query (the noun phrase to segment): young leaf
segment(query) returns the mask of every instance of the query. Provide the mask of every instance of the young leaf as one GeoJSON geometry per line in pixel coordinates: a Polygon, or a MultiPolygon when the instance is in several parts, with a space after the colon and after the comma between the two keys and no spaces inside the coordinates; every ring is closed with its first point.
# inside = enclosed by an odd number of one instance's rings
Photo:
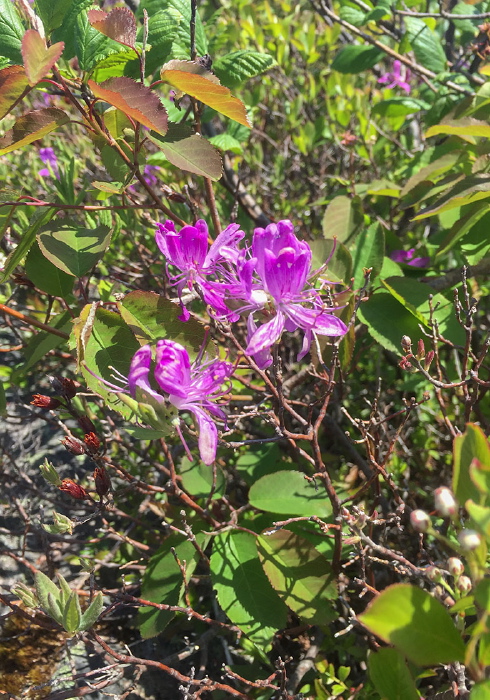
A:
{"type": "Polygon", "coordinates": [[[0,49],[1,55],[9,59],[16,64],[21,64],[21,42],[25,31],[15,7],[11,0],[0,0],[0,32],[1,42],[0,49]]]}
{"type": "Polygon", "coordinates": [[[337,587],[330,566],[325,557],[320,554],[309,541],[287,530],[281,529],[269,535],[260,535],[257,540],[258,553],[264,570],[271,584],[285,604],[307,623],[312,624],[326,625],[337,616],[329,601],[338,598],[337,587]]]}
{"type": "Polygon", "coordinates": [[[174,128],[162,139],[151,133],[145,136],[162,151],[170,163],[183,170],[209,178],[215,181],[219,180],[222,174],[222,160],[220,154],[208,141],[197,134],[189,135],[189,131],[185,126],[174,128]]]}
{"type": "Polygon", "coordinates": [[[92,74],[93,78],[96,83],[101,83],[110,78],[123,76],[127,74],[128,68],[129,65],[137,60],[137,53],[133,50],[125,50],[110,55],[98,62],[94,68],[92,74]]]}
{"type": "Polygon", "coordinates": [[[269,646],[275,632],[285,626],[287,618],[287,608],[273,589],[260,564],[254,536],[246,532],[230,531],[213,538],[213,553],[211,557],[211,580],[221,607],[231,621],[242,629],[253,641],[262,646],[269,646]]]}
{"type": "Polygon", "coordinates": [[[23,66],[11,65],[0,70],[0,120],[6,116],[21,97],[29,91],[28,82],[23,66]]]}
{"type": "Polygon", "coordinates": [[[89,10],[87,14],[90,24],[97,30],[106,36],[118,42],[131,48],[135,48],[137,29],[135,15],[127,8],[114,8],[109,14],[101,10],[89,10]]]}
{"type": "Polygon", "coordinates": [[[99,617],[102,611],[104,605],[103,600],[103,594],[99,591],[96,595],[92,601],[90,605],[82,615],[81,621],[78,628],[81,632],[89,629],[95,624],[99,617]]]}
{"type": "Polygon", "coordinates": [[[420,697],[417,691],[414,680],[407,665],[406,660],[403,655],[395,649],[391,648],[383,648],[374,653],[370,653],[368,665],[370,677],[375,687],[381,698],[388,700],[419,700],[420,697]]]}
{"type": "Polygon", "coordinates": [[[58,624],[62,625],[63,616],[60,598],[53,595],[50,591],[47,595],[47,604],[46,611],[58,624]]]}
{"type": "Polygon", "coordinates": [[[64,42],[55,43],[48,48],[45,40],[36,30],[30,29],[24,35],[22,42],[22,53],[25,71],[30,85],[34,86],[49,73],[52,68],[59,59],[64,49],[64,42]]]}
{"type": "Polygon", "coordinates": [[[61,593],[60,598],[60,602],[63,608],[64,608],[66,604],[72,593],[71,589],[65,578],[59,573],[57,573],[57,577],[60,584],[61,593]]]}
{"type": "Polygon", "coordinates": [[[74,45],[80,68],[85,71],[89,72],[93,70],[95,65],[110,55],[120,51],[120,45],[107,37],[92,27],[89,22],[86,12],[81,12],[76,19],[74,29],[74,45]]]}
{"type": "Polygon", "coordinates": [[[110,243],[111,233],[109,227],[102,225],[92,229],[82,228],[75,222],[64,219],[58,223],[51,224],[42,231],[37,236],[40,249],[46,258],[54,265],[67,274],[77,277],[81,277],[91,270],[101,258],[110,243]]]}
{"type": "Polygon", "coordinates": [[[38,571],[35,575],[35,583],[36,593],[42,607],[46,613],[50,614],[53,618],[59,622],[61,619],[61,612],[57,602],[60,599],[61,593],[55,583],[44,574],[38,571]]]}
{"type": "Polygon", "coordinates": [[[63,618],[62,623],[65,630],[70,633],[78,632],[82,615],[78,596],[76,591],[72,591],[67,601],[63,611],[63,618]]]}
{"type": "Polygon", "coordinates": [[[68,115],[63,111],[57,108],[48,108],[32,111],[20,117],[9,131],[0,140],[0,156],[8,153],[41,138],[65,124],[69,121],[68,115]]]}
{"type": "Polygon", "coordinates": [[[407,584],[394,584],[383,590],[369,605],[367,609],[359,618],[360,622],[376,635],[388,643],[393,645],[413,662],[423,666],[451,663],[464,660],[465,652],[465,645],[448,612],[439,601],[420,588],[407,584]]]}
{"type": "Polygon", "coordinates": [[[274,58],[267,54],[245,49],[241,49],[225,55],[221,57],[213,63],[213,71],[224,85],[231,88],[250,78],[258,75],[269,69],[276,63],[274,58]]]}
{"type": "Polygon", "coordinates": [[[116,77],[108,80],[99,85],[93,81],[89,80],[88,85],[96,97],[116,107],[136,121],[164,135],[167,131],[167,113],[157,94],[146,86],[127,77],[116,77]]]}
{"type": "Polygon", "coordinates": [[[305,516],[316,515],[320,517],[328,517],[331,513],[331,505],[324,491],[315,489],[315,485],[307,481],[303,473],[296,471],[279,471],[265,476],[256,481],[252,486],[249,493],[249,503],[259,509],[268,512],[293,516],[305,516]]]}
{"type": "Polygon", "coordinates": [[[204,70],[200,64],[194,62],[173,60],[164,65],[161,70],[161,79],[171,85],[178,90],[195,98],[224,115],[248,127],[252,126],[248,119],[244,102],[232,96],[228,88],[219,84],[219,80],[212,74],[204,70]]]}

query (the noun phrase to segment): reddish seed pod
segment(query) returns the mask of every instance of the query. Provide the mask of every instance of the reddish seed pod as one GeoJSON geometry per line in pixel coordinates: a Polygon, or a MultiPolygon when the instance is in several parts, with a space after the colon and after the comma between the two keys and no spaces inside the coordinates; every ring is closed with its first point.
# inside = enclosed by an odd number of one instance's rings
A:
{"type": "Polygon", "coordinates": [[[82,500],[88,497],[88,492],[81,486],[72,480],[67,478],[63,479],[61,484],[58,488],[62,491],[67,493],[74,498],[78,500],[82,500]]]}
{"type": "Polygon", "coordinates": [[[60,441],[66,448],[70,452],[75,455],[80,455],[86,453],[86,448],[83,442],[75,438],[71,437],[67,437],[60,441]]]}
{"type": "Polygon", "coordinates": [[[95,486],[97,494],[101,497],[105,496],[111,488],[111,481],[106,469],[103,467],[96,467],[93,474],[95,482],[95,486]]]}
{"type": "Polygon", "coordinates": [[[31,405],[42,408],[48,410],[53,410],[59,407],[61,403],[59,400],[45,395],[35,394],[32,398],[31,405]]]}
{"type": "Polygon", "coordinates": [[[96,429],[92,421],[87,417],[87,416],[83,415],[78,417],[78,424],[85,434],[92,433],[96,434],[96,429]]]}
{"type": "Polygon", "coordinates": [[[84,442],[88,450],[92,454],[96,454],[99,450],[101,444],[100,440],[94,432],[88,432],[84,438],[84,442]]]}

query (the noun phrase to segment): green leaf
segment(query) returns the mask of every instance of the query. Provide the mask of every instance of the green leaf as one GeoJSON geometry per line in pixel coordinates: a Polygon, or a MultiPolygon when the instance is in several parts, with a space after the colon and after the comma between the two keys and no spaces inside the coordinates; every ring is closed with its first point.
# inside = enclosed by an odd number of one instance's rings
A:
{"type": "Polygon", "coordinates": [[[436,202],[420,212],[413,220],[415,221],[427,218],[436,214],[440,214],[446,211],[479,201],[490,197],[490,174],[476,174],[466,176],[461,179],[441,196],[436,202]]]}
{"type": "Polygon", "coordinates": [[[213,71],[218,77],[224,86],[232,88],[247,80],[264,72],[273,66],[276,62],[274,58],[267,54],[245,49],[240,49],[220,57],[213,64],[213,71]]]}
{"type": "Polygon", "coordinates": [[[246,532],[228,531],[213,538],[213,553],[211,557],[211,580],[221,607],[231,621],[239,627],[258,645],[268,647],[275,632],[286,625],[287,617],[287,608],[273,589],[262,568],[259,560],[254,536],[246,532]]]}
{"type": "Polygon", "coordinates": [[[356,74],[370,69],[384,57],[384,52],[375,47],[359,45],[350,45],[342,48],[334,59],[330,68],[344,74],[356,74]]]}
{"type": "Polygon", "coordinates": [[[60,598],[60,602],[63,608],[65,606],[72,593],[72,591],[67,582],[65,578],[58,572],[57,577],[60,584],[61,594],[60,598]]]}
{"type": "Polygon", "coordinates": [[[222,162],[220,154],[208,141],[197,134],[192,134],[187,127],[176,126],[162,139],[152,132],[147,133],[146,137],[162,151],[170,163],[180,169],[186,171],[209,178],[215,181],[219,180],[222,174],[222,162]]]}
{"type": "Polygon", "coordinates": [[[81,620],[81,610],[78,595],[74,590],[65,605],[63,613],[63,626],[66,631],[70,633],[74,633],[78,631],[81,620]]]}
{"type": "MultiPolygon", "coordinates": [[[[134,291],[125,296],[124,300],[118,304],[118,308],[128,327],[132,330],[141,345],[164,338],[168,338],[185,346],[192,360],[198,354],[206,337],[204,324],[192,317],[185,323],[178,318],[181,314],[181,309],[179,305],[152,292],[134,291]]],[[[207,353],[213,357],[217,354],[214,346],[211,342],[207,347],[207,353]]]]}
{"type": "MultiPolygon", "coordinates": [[[[26,362],[15,370],[14,377],[19,376],[36,364],[39,360],[43,358],[52,350],[67,342],[64,338],[46,331],[40,331],[32,337],[24,348],[22,353],[26,362]]],[[[66,311],[53,317],[49,320],[49,325],[52,326],[69,334],[72,328],[72,316],[69,311],[66,311]]]]}
{"type": "Polygon", "coordinates": [[[224,132],[208,139],[211,144],[215,147],[222,151],[230,151],[240,156],[243,152],[240,142],[228,133],[224,132]]]}
{"type": "Polygon", "coordinates": [[[475,137],[489,138],[490,134],[490,125],[486,122],[469,117],[464,118],[455,120],[449,119],[444,121],[439,124],[430,127],[425,134],[426,138],[442,134],[459,136],[464,137],[470,137],[470,143],[475,143],[475,137]]]}
{"type": "Polygon", "coordinates": [[[48,592],[47,597],[47,606],[46,610],[47,614],[51,616],[58,624],[62,625],[63,615],[63,611],[59,597],[55,597],[52,592],[48,592]]]}
{"type": "Polygon", "coordinates": [[[339,14],[340,18],[356,27],[360,27],[366,24],[367,19],[367,14],[356,8],[348,5],[345,5],[340,8],[339,14]]]}
{"type": "MultiPolygon", "coordinates": [[[[114,384],[113,367],[127,377],[132,358],[139,346],[134,336],[120,315],[102,308],[97,308],[92,328],[89,336],[84,341],[84,348],[83,357],[88,368],[99,377],[114,384]]],[[[131,409],[120,401],[113,392],[109,392],[99,380],[84,368],[82,372],[88,387],[104,398],[109,406],[128,419],[132,414],[131,409]]],[[[82,358],[80,350],[79,351],[79,362],[82,358]]]]}
{"type": "MultiPolygon", "coordinates": [[[[92,73],[94,81],[98,83],[104,82],[110,78],[126,75],[128,67],[133,61],[137,60],[137,52],[130,50],[125,50],[110,55],[97,62],[92,73]]],[[[104,113],[104,122],[105,118],[106,113],[104,113]]]]}
{"type": "Polygon", "coordinates": [[[490,508],[479,505],[471,500],[466,500],[465,507],[471,519],[471,527],[474,527],[486,540],[490,539],[490,508]]]}
{"type": "Polygon", "coordinates": [[[350,253],[343,243],[336,242],[336,245],[333,240],[325,240],[317,239],[311,242],[310,246],[312,250],[312,270],[316,270],[322,266],[330,256],[335,245],[335,249],[331,258],[328,264],[327,273],[329,280],[349,285],[351,280],[352,272],[352,258],[350,253]]]}
{"type": "Polygon", "coordinates": [[[57,108],[46,108],[29,112],[18,118],[14,125],[0,140],[0,156],[29,144],[36,140],[40,139],[65,124],[69,121],[69,117],[64,111],[57,108]]]}
{"type": "Polygon", "coordinates": [[[359,309],[358,314],[359,320],[366,325],[371,336],[385,348],[399,355],[401,354],[401,339],[403,335],[408,335],[415,345],[419,339],[424,337],[415,316],[387,292],[380,291],[372,295],[359,309]]]}
{"type": "Polygon", "coordinates": [[[471,690],[469,698],[471,700],[490,700],[490,680],[486,680],[479,683],[475,684],[471,690]]]}
{"type": "Polygon", "coordinates": [[[1,54],[16,64],[22,64],[21,43],[25,30],[23,26],[14,4],[9,0],[0,0],[0,30],[1,44],[0,46],[1,54]]]}
{"type": "Polygon", "coordinates": [[[287,606],[296,613],[301,619],[309,624],[326,625],[337,616],[330,602],[338,597],[337,587],[329,563],[313,546],[309,541],[287,530],[282,529],[269,535],[257,537],[257,547],[262,566],[272,586],[287,606]]]}
{"type": "Polygon", "coordinates": [[[249,494],[249,501],[251,505],[263,511],[292,516],[307,516],[316,515],[320,517],[328,517],[332,512],[331,505],[325,490],[321,484],[307,481],[304,474],[298,471],[279,471],[262,477],[252,485],[249,494]]]}
{"type": "MultiPolygon", "coordinates": [[[[36,592],[37,596],[44,611],[51,615],[53,612],[59,615],[58,607],[56,602],[61,598],[61,593],[55,583],[44,574],[38,570],[34,576],[36,592]],[[51,594],[52,600],[48,599],[51,594]]],[[[53,614],[52,616],[58,619],[53,614]]]]}
{"type": "Polygon", "coordinates": [[[207,465],[202,462],[191,462],[185,456],[182,460],[179,471],[182,478],[182,484],[185,490],[195,498],[208,498],[213,490],[213,499],[219,498],[223,496],[225,492],[226,482],[222,469],[218,466],[213,469],[213,465],[207,465]],[[213,489],[213,481],[214,483],[214,492],[213,489]]]}
{"type": "Polygon", "coordinates": [[[71,293],[73,286],[73,277],[62,271],[48,260],[41,251],[37,242],[32,247],[27,256],[25,263],[25,272],[28,279],[37,287],[48,294],[59,297],[64,298],[71,293]]]}
{"type": "Polygon", "coordinates": [[[452,489],[459,502],[463,504],[470,499],[478,503],[480,502],[480,492],[471,478],[470,466],[475,459],[479,461],[486,469],[490,469],[490,447],[488,439],[482,429],[477,425],[470,423],[466,425],[466,431],[454,439],[453,446],[453,472],[452,489]]]}
{"type": "Polygon", "coordinates": [[[282,470],[285,465],[282,455],[277,443],[272,444],[252,445],[247,446],[248,449],[239,456],[235,462],[234,467],[246,483],[250,486],[260,478],[266,474],[282,470]]]}
{"type": "Polygon", "coordinates": [[[7,403],[4,382],[0,380],[0,416],[5,417],[7,413],[7,403]]]}
{"type": "Polygon", "coordinates": [[[380,115],[389,118],[396,118],[398,117],[416,113],[422,110],[430,109],[430,105],[424,101],[409,97],[394,97],[389,99],[381,100],[373,106],[372,113],[380,115]]]}
{"type": "Polygon", "coordinates": [[[88,19],[86,11],[78,15],[74,24],[75,34],[75,50],[81,70],[89,72],[94,68],[96,64],[109,55],[113,53],[119,53],[121,48],[120,45],[92,27],[88,19]]]}
{"type": "Polygon", "coordinates": [[[336,238],[340,242],[345,242],[356,233],[363,220],[360,198],[356,197],[352,198],[345,195],[340,195],[333,198],[326,208],[324,215],[322,224],[323,234],[326,239],[336,238]]]}
{"type": "MultiPolygon", "coordinates": [[[[77,34],[77,20],[80,14],[93,4],[92,0],[70,0],[69,4],[69,8],[64,15],[62,23],[55,31],[52,38],[55,41],[65,41],[64,59],[68,60],[74,57],[75,53],[77,34]]],[[[85,19],[86,21],[86,12],[85,19]]]]}
{"type": "Polygon", "coordinates": [[[402,189],[400,193],[400,197],[404,197],[417,185],[427,180],[431,180],[431,184],[442,177],[448,170],[453,170],[461,155],[461,151],[454,151],[444,155],[418,170],[415,174],[411,176],[402,189]]]}
{"type": "Polygon", "coordinates": [[[353,255],[354,267],[354,288],[362,287],[364,280],[364,268],[372,268],[371,277],[371,282],[377,277],[382,267],[383,263],[385,244],[385,239],[384,232],[380,225],[376,223],[370,226],[367,230],[360,233],[356,238],[353,255]]]}
{"type": "Polygon", "coordinates": [[[441,73],[446,69],[447,61],[442,45],[440,37],[428,27],[422,19],[411,17],[405,17],[405,23],[406,31],[408,40],[412,48],[417,62],[426,68],[436,73],[441,73]]]}
{"type": "Polygon", "coordinates": [[[359,618],[360,622],[376,635],[393,646],[415,663],[422,666],[451,663],[464,660],[465,652],[465,645],[448,612],[439,601],[420,588],[407,584],[394,584],[383,590],[369,605],[367,609],[359,618]]]}
{"type": "Polygon", "coordinates": [[[396,649],[388,648],[383,648],[374,653],[370,653],[368,663],[369,671],[369,675],[374,685],[382,700],[419,700],[420,696],[416,688],[415,683],[403,655],[399,653],[396,649]]]}
{"type": "Polygon", "coordinates": [[[489,230],[490,222],[490,215],[488,212],[488,204],[485,202],[469,208],[463,216],[458,218],[447,235],[443,240],[435,256],[436,261],[437,260],[451,250],[458,241],[469,233],[474,231],[480,242],[485,239],[485,233],[489,230]]]}
{"type": "Polygon", "coordinates": [[[4,269],[0,274],[0,282],[5,282],[29,251],[36,239],[36,235],[39,229],[50,221],[56,213],[56,208],[52,207],[34,213],[29,223],[28,228],[24,231],[20,242],[14,250],[8,256],[5,263],[4,269]]]}
{"type": "Polygon", "coordinates": [[[100,225],[93,229],[81,228],[76,222],[64,219],[49,225],[37,235],[39,246],[44,256],[55,266],[68,275],[81,277],[90,271],[101,258],[110,243],[111,232],[108,226],[100,225]]]}
{"type": "MultiPolygon", "coordinates": [[[[182,573],[170,549],[173,546],[179,559],[186,562],[186,577],[191,577],[198,560],[198,554],[192,543],[187,540],[178,540],[173,534],[165,543],[150,559],[143,577],[141,596],[144,600],[167,605],[179,605],[183,584],[182,573]]],[[[162,610],[148,606],[139,609],[137,620],[137,625],[143,638],[147,639],[153,637],[162,632],[175,615],[174,611],[162,610]]],[[[204,535],[197,535],[197,540],[201,546],[204,540],[204,535]]]]}
{"type": "Polygon", "coordinates": [[[102,611],[103,607],[103,594],[99,591],[94,598],[89,606],[82,615],[80,624],[78,628],[81,632],[89,629],[94,626],[100,615],[102,611]]]}
{"type": "MultiPolygon", "coordinates": [[[[191,5],[185,0],[159,0],[156,9],[165,10],[174,17],[177,23],[177,29],[172,31],[173,42],[172,47],[172,57],[182,59],[188,59],[190,55],[190,34],[191,12],[191,5]]],[[[202,56],[208,54],[208,47],[204,28],[198,12],[196,15],[195,30],[195,39],[197,55],[202,56]]]]}
{"type": "Polygon", "coordinates": [[[47,34],[61,26],[66,15],[71,6],[72,0],[36,0],[36,6],[39,16],[40,16],[47,34]]]}

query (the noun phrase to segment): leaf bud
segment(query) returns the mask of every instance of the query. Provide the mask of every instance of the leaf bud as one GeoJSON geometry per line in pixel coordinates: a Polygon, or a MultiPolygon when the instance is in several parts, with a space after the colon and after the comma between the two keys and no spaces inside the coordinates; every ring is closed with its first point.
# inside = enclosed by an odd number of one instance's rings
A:
{"type": "Polygon", "coordinates": [[[90,432],[85,435],[84,440],[85,446],[86,444],[87,449],[90,454],[97,454],[99,450],[101,444],[100,440],[94,432],[90,432]]]}
{"type": "Polygon", "coordinates": [[[421,337],[418,341],[417,348],[417,359],[420,360],[424,358],[425,356],[425,349],[424,342],[422,338],[421,337]]]}
{"type": "Polygon", "coordinates": [[[52,511],[54,520],[53,524],[43,524],[44,530],[51,534],[62,534],[67,533],[72,534],[75,523],[71,519],[66,516],[55,511],[52,511]]]}
{"type": "Polygon", "coordinates": [[[67,478],[68,479],[64,479],[59,487],[60,490],[65,492],[74,498],[78,500],[82,500],[88,497],[88,493],[83,487],[72,480],[67,478]]]}
{"type": "Polygon", "coordinates": [[[412,341],[410,337],[407,335],[403,335],[401,340],[401,344],[402,348],[406,353],[411,352],[412,341]]]}
{"type": "Polygon", "coordinates": [[[459,558],[455,557],[450,557],[447,562],[447,567],[450,574],[455,577],[461,576],[464,572],[464,564],[459,558]]]}
{"type": "Polygon", "coordinates": [[[431,351],[428,351],[424,361],[424,367],[427,371],[428,370],[431,364],[435,354],[433,350],[429,350],[431,351]]]}
{"type": "Polygon", "coordinates": [[[71,454],[78,455],[85,454],[86,448],[83,442],[76,438],[69,436],[60,441],[66,448],[71,454]]]}
{"type": "Polygon", "coordinates": [[[472,582],[470,578],[465,575],[461,575],[458,579],[455,584],[456,587],[461,593],[466,594],[470,592],[472,588],[472,582]]]}
{"type": "Polygon", "coordinates": [[[31,405],[42,408],[46,410],[53,410],[59,407],[61,403],[58,399],[54,398],[44,395],[39,394],[35,394],[32,398],[31,405]]]}
{"type": "Polygon", "coordinates": [[[476,549],[481,543],[481,538],[478,532],[474,530],[470,529],[463,529],[458,535],[458,539],[462,549],[466,551],[470,551],[476,549]]]}
{"type": "Polygon", "coordinates": [[[41,474],[46,481],[54,486],[58,486],[62,483],[60,478],[53,465],[45,459],[44,463],[39,466],[41,474]]]}
{"type": "Polygon", "coordinates": [[[434,492],[434,498],[435,508],[442,517],[451,517],[458,513],[458,505],[452,492],[448,487],[439,487],[434,492]]]}
{"type": "Polygon", "coordinates": [[[419,510],[414,510],[410,515],[410,522],[412,527],[415,531],[423,533],[427,531],[431,525],[431,520],[429,516],[425,511],[419,510]]]}
{"type": "Polygon", "coordinates": [[[442,577],[442,573],[440,569],[434,566],[430,566],[426,568],[426,574],[430,581],[437,582],[441,581],[442,577]]]}
{"type": "Polygon", "coordinates": [[[24,604],[28,608],[35,608],[39,606],[39,601],[35,593],[22,583],[17,583],[11,588],[11,592],[19,598],[24,604]]]}
{"type": "Polygon", "coordinates": [[[111,481],[109,475],[107,471],[104,467],[96,467],[94,471],[93,475],[95,482],[95,487],[97,493],[101,498],[106,495],[111,488],[111,481]]]}

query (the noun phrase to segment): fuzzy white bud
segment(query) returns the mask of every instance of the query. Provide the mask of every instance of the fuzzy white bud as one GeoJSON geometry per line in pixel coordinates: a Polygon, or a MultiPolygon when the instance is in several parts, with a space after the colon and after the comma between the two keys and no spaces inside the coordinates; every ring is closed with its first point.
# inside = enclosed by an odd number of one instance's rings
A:
{"type": "Polygon", "coordinates": [[[438,568],[434,566],[429,566],[426,570],[427,577],[428,577],[430,581],[437,582],[441,580],[442,578],[442,573],[439,568],[438,568]]]}
{"type": "Polygon", "coordinates": [[[434,496],[435,508],[442,517],[451,517],[458,512],[458,505],[454,496],[450,489],[446,487],[439,487],[434,492],[434,496]]]}
{"type": "Polygon", "coordinates": [[[459,533],[458,538],[459,542],[463,550],[468,551],[474,550],[479,546],[481,542],[481,538],[478,532],[474,530],[470,529],[464,529],[459,533]]]}
{"type": "Polygon", "coordinates": [[[425,511],[421,510],[414,510],[410,515],[410,521],[413,528],[415,530],[422,533],[427,531],[431,525],[431,520],[429,516],[425,511]]]}
{"type": "Polygon", "coordinates": [[[447,564],[448,570],[451,575],[455,577],[461,576],[464,572],[464,565],[462,561],[456,557],[452,557],[448,559],[447,564]]]}
{"type": "Polygon", "coordinates": [[[455,584],[456,587],[461,593],[466,594],[470,592],[472,588],[472,581],[468,576],[464,575],[459,577],[455,584]]]}

